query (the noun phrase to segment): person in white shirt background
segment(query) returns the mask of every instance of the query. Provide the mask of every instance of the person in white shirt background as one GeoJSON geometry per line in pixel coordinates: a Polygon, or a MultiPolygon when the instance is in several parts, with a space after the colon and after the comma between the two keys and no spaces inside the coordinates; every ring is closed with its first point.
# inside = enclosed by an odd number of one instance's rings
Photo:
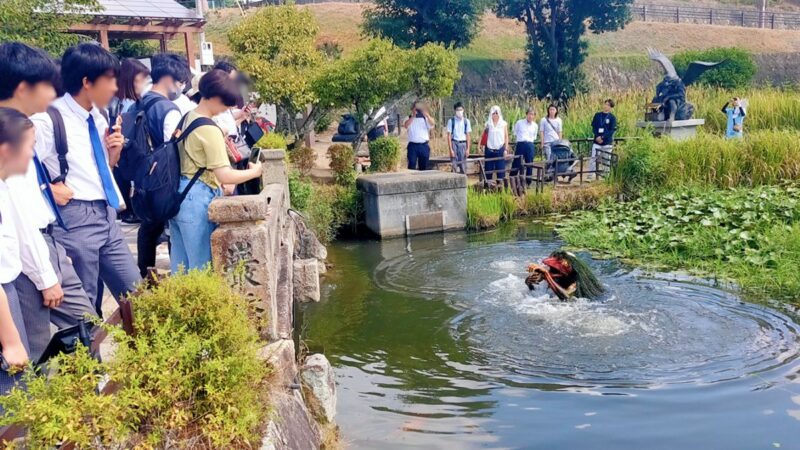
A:
{"type": "Polygon", "coordinates": [[[551,146],[553,142],[563,139],[563,124],[562,119],[558,117],[559,113],[558,107],[553,104],[548,106],[546,117],[541,120],[539,125],[540,143],[545,161],[549,160],[551,155],[551,146]]]}
{"type": "Polygon", "coordinates": [[[486,179],[491,181],[495,175],[498,181],[505,180],[505,171],[506,163],[504,158],[509,142],[509,134],[507,122],[503,119],[500,107],[495,105],[490,110],[489,116],[486,123],[487,139],[486,145],[484,153],[486,159],[496,159],[492,161],[486,161],[485,165],[486,179]]]}
{"type": "Polygon", "coordinates": [[[12,283],[21,272],[22,268],[19,253],[19,243],[12,217],[12,208],[7,186],[5,180],[14,175],[25,174],[33,154],[33,145],[35,135],[32,123],[25,115],[11,108],[0,108],[0,283],[3,287],[0,291],[0,352],[6,367],[0,369],[0,394],[4,394],[20,382],[20,374],[11,375],[8,370],[12,368],[22,368],[28,363],[29,357],[28,342],[18,296],[12,283]]]}
{"type": "Polygon", "coordinates": [[[408,170],[426,170],[430,156],[430,132],[435,126],[435,122],[429,113],[427,106],[418,101],[413,104],[411,113],[408,118],[404,123],[404,127],[407,129],[409,142],[407,148],[408,170]]]}
{"type": "Polygon", "coordinates": [[[68,231],[58,228],[53,229],[53,236],[66,250],[89,298],[94,303],[97,313],[101,314],[102,298],[99,287],[101,281],[109,288],[115,299],[133,290],[141,277],[116,219],[118,210],[125,207],[118,189],[111,176],[110,168],[118,163],[124,140],[120,131],[121,122],[110,128],[100,108],[105,108],[117,90],[116,77],[119,67],[118,59],[97,44],[86,43],[72,47],[65,52],[61,62],[61,78],[66,94],[51,105],[61,114],[65,127],[68,151],[64,160],[68,170],[60,160],[55,146],[53,121],[48,114],[37,114],[32,118],[37,128],[36,152],[53,180],[53,189],[68,231]]]}
{"type": "MultiPolygon", "coordinates": [[[[514,126],[514,132],[516,144],[515,151],[515,158],[512,171],[512,176],[516,176],[522,168],[522,164],[532,164],[535,156],[535,142],[537,138],[539,128],[536,122],[536,113],[534,108],[529,107],[526,112],[526,117],[516,122],[514,126]]],[[[526,178],[526,182],[529,186],[532,182],[533,166],[525,166],[526,178]]]]}
{"type": "Polygon", "coordinates": [[[466,174],[466,161],[470,152],[472,127],[469,119],[465,117],[465,110],[462,102],[457,102],[454,106],[455,115],[447,123],[447,140],[450,152],[450,156],[454,173],[466,174]]]}
{"type": "MultiPolygon", "coordinates": [[[[96,315],[77,275],[63,248],[55,242],[51,232],[55,226],[64,226],[42,166],[34,154],[25,174],[8,178],[7,182],[12,204],[11,216],[14,220],[19,243],[22,272],[13,283],[18,295],[30,348],[30,358],[37,361],[51,339],[50,326],[51,322],[59,329],[75,325],[82,319],[96,315]]],[[[28,116],[43,112],[56,95],[54,84],[58,82],[58,70],[53,61],[43,52],[18,43],[7,43],[0,46],[0,60],[7,62],[0,70],[0,106],[14,109],[28,116]]]]}

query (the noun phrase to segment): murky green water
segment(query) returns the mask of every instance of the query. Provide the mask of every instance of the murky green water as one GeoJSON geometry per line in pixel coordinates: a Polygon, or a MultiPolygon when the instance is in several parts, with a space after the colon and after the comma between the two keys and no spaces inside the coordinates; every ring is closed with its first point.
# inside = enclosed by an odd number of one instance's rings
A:
{"type": "Polygon", "coordinates": [[[374,448],[709,449],[800,449],[800,339],[794,313],[742,302],[727,292],[672,275],[649,276],[611,261],[591,262],[611,293],[604,301],[557,303],[543,291],[528,292],[522,280],[527,263],[541,259],[560,245],[547,226],[517,225],[482,235],[448,234],[404,240],[343,242],[329,247],[333,268],[325,280],[322,302],[300,311],[302,337],[313,351],[323,351],[336,367],[339,398],[337,419],[350,448],[374,448]]]}

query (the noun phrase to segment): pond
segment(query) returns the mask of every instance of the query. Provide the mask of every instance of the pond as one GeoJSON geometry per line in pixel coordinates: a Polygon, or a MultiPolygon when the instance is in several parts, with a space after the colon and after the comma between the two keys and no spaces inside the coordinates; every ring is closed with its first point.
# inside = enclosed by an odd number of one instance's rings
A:
{"type": "Polygon", "coordinates": [[[331,269],[324,282],[322,302],[305,307],[298,317],[301,336],[311,350],[325,352],[337,371],[338,421],[349,449],[438,448],[447,449],[494,448],[735,449],[800,448],[800,337],[795,312],[787,306],[749,304],[710,283],[675,274],[650,274],[610,261],[589,261],[611,293],[601,301],[557,302],[543,290],[529,292],[523,281],[527,263],[540,260],[561,245],[547,225],[515,224],[495,232],[469,235],[459,233],[383,241],[344,241],[329,247],[331,269]]]}

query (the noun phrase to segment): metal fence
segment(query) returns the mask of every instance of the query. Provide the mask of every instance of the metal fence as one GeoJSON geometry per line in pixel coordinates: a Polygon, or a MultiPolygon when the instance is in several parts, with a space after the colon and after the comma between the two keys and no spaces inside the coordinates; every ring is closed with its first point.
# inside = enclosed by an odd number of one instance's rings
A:
{"type": "Polygon", "coordinates": [[[800,29],[800,14],[792,13],[737,9],[730,9],[707,7],[685,6],[650,4],[635,4],[632,8],[633,19],[646,22],[687,23],[775,29],[795,30],[800,29]]]}

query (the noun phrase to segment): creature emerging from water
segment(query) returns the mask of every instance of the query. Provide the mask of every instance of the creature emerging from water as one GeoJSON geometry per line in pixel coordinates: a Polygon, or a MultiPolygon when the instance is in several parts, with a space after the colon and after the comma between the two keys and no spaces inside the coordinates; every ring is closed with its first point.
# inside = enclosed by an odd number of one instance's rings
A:
{"type": "Polygon", "coordinates": [[[690,63],[685,73],[680,77],[670,59],[659,51],[652,49],[648,49],[650,59],[659,63],[665,71],[664,79],[656,86],[656,93],[650,106],[653,110],[646,115],[646,121],[670,121],[691,119],[694,113],[694,106],[686,100],[686,87],[694,83],[707,71],[716,67],[725,62],[711,62],[697,61],[690,63]]]}
{"type": "Polygon", "coordinates": [[[604,288],[588,266],[582,260],[572,253],[561,251],[556,251],[542,261],[542,265],[532,264],[528,267],[529,276],[525,281],[530,290],[534,290],[536,286],[545,281],[550,289],[563,301],[567,300],[574,296],[579,298],[592,299],[597,298],[605,292],[604,288]]]}

